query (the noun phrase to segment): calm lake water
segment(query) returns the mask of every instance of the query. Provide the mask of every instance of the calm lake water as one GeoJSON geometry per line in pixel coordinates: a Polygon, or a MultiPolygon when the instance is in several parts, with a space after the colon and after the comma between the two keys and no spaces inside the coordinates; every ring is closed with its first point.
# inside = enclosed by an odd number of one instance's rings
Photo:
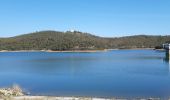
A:
{"type": "Polygon", "coordinates": [[[0,53],[0,87],[6,87],[11,86],[14,84],[19,84],[25,91],[29,91],[33,95],[44,95],[67,96],[85,96],[108,97],[151,97],[170,97],[170,77],[169,62],[165,58],[165,52],[156,51],[152,50],[116,50],[114,51],[105,52],[89,53],[58,53],[36,52],[22,52],[10,53],[8,52],[4,53],[0,53]]]}

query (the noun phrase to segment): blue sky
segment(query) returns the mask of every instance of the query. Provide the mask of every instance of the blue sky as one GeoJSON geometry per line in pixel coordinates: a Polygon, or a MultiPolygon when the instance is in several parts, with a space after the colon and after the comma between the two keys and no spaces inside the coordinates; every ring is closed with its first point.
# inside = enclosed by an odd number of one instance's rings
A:
{"type": "Polygon", "coordinates": [[[8,37],[31,32],[45,30],[68,31],[66,30],[75,29],[81,31],[86,32],[105,37],[115,37],[133,35],[143,34],[150,35],[170,35],[170,0],[0,0],[0,37],[8,37]]]}

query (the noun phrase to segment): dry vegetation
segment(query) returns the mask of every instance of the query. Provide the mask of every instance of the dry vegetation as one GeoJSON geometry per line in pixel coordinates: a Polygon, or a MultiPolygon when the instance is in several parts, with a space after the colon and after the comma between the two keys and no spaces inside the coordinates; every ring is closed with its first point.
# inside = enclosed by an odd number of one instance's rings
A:
{"type": "Polygon", "coordinates": [[[9,38],[0,38],[0,50],[8,50],[12,51],[21,50],[51,50],[55,51],[74,50],[94,50],[113,49],[124,49],[143,48],[154,48],[156,47],[161,48],[161,46],[162,44],[167,42],[170,41],[170,36],[148,36],[144,35],[132,36],[116,38],[107,38],[95,36],[88,33],[84,33],[76,31],[74,32],[65,32],[47,31],[40,31],[42,32],[37,32],[23,35],[9,38]]]}

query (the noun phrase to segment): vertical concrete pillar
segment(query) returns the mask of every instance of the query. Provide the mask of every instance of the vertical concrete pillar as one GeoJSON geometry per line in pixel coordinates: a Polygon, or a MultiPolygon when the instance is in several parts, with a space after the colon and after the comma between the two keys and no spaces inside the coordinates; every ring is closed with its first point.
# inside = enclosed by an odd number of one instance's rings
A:
{"type": "Polygon", "coordinates": [[[170,60],[170,50],[168,48],[166,51],[166,60],[170,60]]]}

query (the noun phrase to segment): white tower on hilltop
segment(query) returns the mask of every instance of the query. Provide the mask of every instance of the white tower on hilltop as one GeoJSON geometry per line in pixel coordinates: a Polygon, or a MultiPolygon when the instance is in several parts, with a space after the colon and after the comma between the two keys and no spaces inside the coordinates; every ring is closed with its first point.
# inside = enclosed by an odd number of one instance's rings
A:
{"type": "Polygon", "coordinates": [[[71,29],[70,32],[75,32],[75,30],[73,29],[71,29]]]}

